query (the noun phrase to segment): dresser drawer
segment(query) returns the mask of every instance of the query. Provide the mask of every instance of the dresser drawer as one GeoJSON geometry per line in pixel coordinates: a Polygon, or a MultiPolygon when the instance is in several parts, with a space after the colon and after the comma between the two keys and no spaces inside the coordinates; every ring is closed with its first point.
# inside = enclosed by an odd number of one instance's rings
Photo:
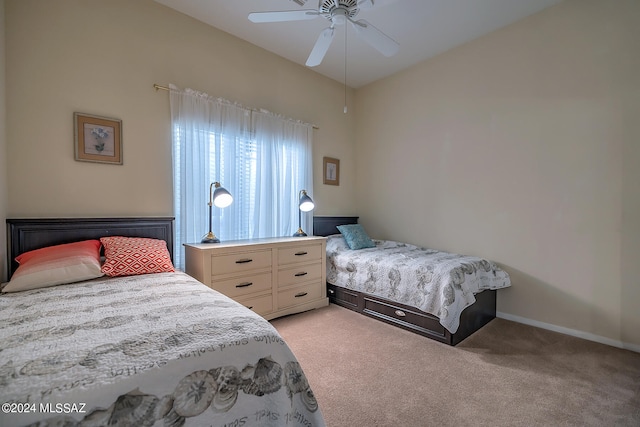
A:
{"type": "Polygon", "coordinates": [[[265,250],[263,251],[255,251],[217,256],[212,256],[211,265],[211,275],[217,275],[242,272],[266,268],[271,268],[271,250],[265,250]]]}
{"type": "Polygon", "coordinates": [[[282,266],[283,265],[303,262],[307,262],[321,260],[322,256],[322,245],[303,245],[303,246],[280,248],[278,250],[278,265],[282,266]]]}
{"type": "Polygon", "coordinates": [[[271,294],[262,296],[250,298],[238,298],[237,302],[252,310],[258,314],[265,315],[273,311],[273,299],[271,294]]]}
{"type": "Polygon", "coordinates": [[[278,308],[280,309],[301,304],[321,298],[322,294],[321,285],[320,283],[314,283],[306,285],[295,287],[278,292],[278,308]]]}
{"type": "Polygon", "coordinates": [[[316,263],[314,264],[309,264],[290,268],[280,269],[278,272],[278,286],[281,287],[298,284],[311,281],[319,282],[322,277],[322,267],[321,263],[316,263]]]}
{"type": "Polygon", "coordinates": [[[271,272],[266,272],[248,276],[243,276],[231,279],[223,280],[212,280],[212,287],[216,290],[230,297],[234,297],[266,291],[270,291],[272,286],[271,272]]]}

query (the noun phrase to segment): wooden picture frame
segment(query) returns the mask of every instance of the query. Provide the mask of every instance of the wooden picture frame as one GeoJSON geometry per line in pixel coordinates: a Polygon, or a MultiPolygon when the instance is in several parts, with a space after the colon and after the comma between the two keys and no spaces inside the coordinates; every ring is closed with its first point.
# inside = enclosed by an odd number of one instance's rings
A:
{"type": "Polygon", "coordinates": [[[338,159],[327,157],[323,157],[323,183],[329,185],[339,185],[340,170],[340,160],[338,159]]]}
{"type": "Polygon", "coordinates": [[[75,160],[80,161],[114,164],[123,165],[122,144],[122,120],[104,117],[74,112],[75,160]]]}

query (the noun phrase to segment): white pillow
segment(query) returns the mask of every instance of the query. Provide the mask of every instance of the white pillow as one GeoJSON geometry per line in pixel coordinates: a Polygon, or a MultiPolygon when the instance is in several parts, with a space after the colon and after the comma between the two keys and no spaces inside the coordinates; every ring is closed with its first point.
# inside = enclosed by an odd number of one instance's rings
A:
{"type": "Polygon", "coordinates": [[[2,287],[2,293],[15,292],[83,281],[103,276],[100,263],[100,243],[97,239],[52,246],[27,252],[16,257],[16,261],[20,264],[11,278],[12,279],[2,287]]]}

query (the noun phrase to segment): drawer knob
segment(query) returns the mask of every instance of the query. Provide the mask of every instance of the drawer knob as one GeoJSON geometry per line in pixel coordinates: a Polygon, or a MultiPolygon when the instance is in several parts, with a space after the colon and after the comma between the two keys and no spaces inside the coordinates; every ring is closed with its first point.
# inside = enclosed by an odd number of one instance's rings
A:
{"type": "Polygon", "coordinates": [[[252,259],[242,259],[235,261],[237,264],[249,263],[253,261],[252,259]]]}
{"type": "Polygon", "coordinates": [[[400,310],[395,310],[395,314],[400,317],[405,317],[406,315],[406,313],[404,311],[400,310]]]}
{"type": "Polygon", "coordinates": [[[300,273],[296,273],[295,276],[298,277],[304,276],[308,274],[307,272],[298,272],[300,273]]]}
{"type": "Polygon", "coordinates": [[[241,288],[248,287],[254,284],[252,283],[254,282],[244,282],[246,283],[241,283],[235,286],[237,288],[241,288]]]}
{"type": "Polygon", "coordinates": [[[309,293],[305,292],[301,292],[297,294],[296,293],[295,298],[303,297],[307,295],[309,293]]]}
{"type": "Polygon", "coordinates": [[[302,251],[300,252],[295,253],[295,256],[301,256],[306,255],[309,253],[305,251],[302,251]]]}

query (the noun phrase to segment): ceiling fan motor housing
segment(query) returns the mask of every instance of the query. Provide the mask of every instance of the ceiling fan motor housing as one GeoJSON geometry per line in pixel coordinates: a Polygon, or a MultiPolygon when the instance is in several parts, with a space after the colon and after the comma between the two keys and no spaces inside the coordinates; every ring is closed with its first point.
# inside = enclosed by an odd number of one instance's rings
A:
{"type": "Polygon", "coordinates": [[[359,13],[358,0],[322,0],[320,3],[319,10],[320,14],[330,21],[336,24],[344,24],[344,22],[335,22],[334,18],[339,21],[345,21],[347,17],[352,19],[359,13]]]}

